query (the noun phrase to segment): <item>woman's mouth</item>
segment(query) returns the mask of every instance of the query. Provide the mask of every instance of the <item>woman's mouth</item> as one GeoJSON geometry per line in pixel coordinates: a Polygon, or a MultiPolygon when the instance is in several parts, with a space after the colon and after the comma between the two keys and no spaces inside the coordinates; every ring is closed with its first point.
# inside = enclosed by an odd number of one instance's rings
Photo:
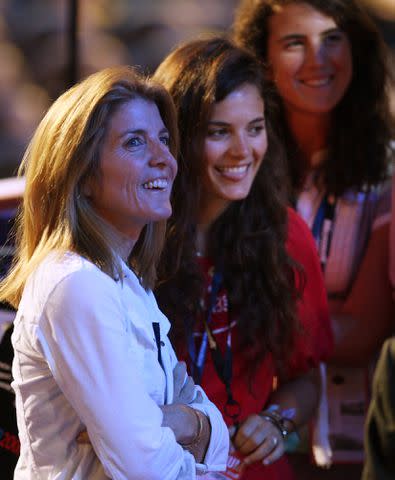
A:
{"type": "Polygon", "coordinates": [[[333,76],[325,76],[327,77],[316,78],[301,80],[300,82],[305,85],[309,87],[315,88],[319,88],[328,86],[332,81],[333,80],[333,76]]]}
{"type": "Polygon", "coordinates": [[[150,180],[146,182],[142,185],[144,189],[151,190],[164,190],[168,188],[169,184],[169,183],[168,179],[164,178],[159,178],[151,180],[150,180]]]}
{"type": "Polygon", "coordinates": [[[215,169],[221,176],[231,180],[239,180],[243,179],[247,172],[250,166],[250,164],[243,164],[245,165],[231,166],[216,166],[215,169]]]}

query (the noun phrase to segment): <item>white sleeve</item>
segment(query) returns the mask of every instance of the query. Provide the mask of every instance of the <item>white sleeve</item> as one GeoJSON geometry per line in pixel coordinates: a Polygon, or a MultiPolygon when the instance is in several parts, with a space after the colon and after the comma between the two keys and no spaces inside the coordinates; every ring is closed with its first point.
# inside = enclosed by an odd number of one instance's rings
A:
{"type": "MultiPolygon", "coordinates": [[[[197,472],[202,474],[208,471],[225,471],[229,452],[229,431],[218,408],[209,400],[203,389],[199,386],[195,386],[196,392],[195,399],[198,391],[200,391],[203,397],[203,403],[191,403],[189,406],[201,411],[209,418],[211,427],[211,435],[210,440],[203,464],[196,464],[197,472]]],[[[177,358],[173,349],[170,344],[172,368],[174,368],[177,362],[177,358]]]]}
{"type": "Polygon", "coordinates": [[[121,305],[116,284],[109,276],[90,271],[78,271],[65,278],[55,287],[44,308],[38,331],[39,341],[54,377],[60,388],[86,427],[94,449],[108,476],[114,480],[138,479],[163,480],[195,479],[195,462],[193,456],[182,449],[176,441],[171,429],[162,427],[162,412],[146,391],[138,366],[142,348],[126,329],[125,314],[121,305]]]}
{"type": "Polygon", "coordinates": [[[204,460],[204,464],[196,464],[197,471],[200,473],[204,473],[207,471],[225,471],[229,452],[229,432],[227,427],[220,412],[217,408],[208,398],[200,386],[196,386],[197,389],[201,390],[204,399],[203,403],[194,403],[190,404],[191,407],[201,411],[208,416],[211,426],[211,435],[209,445],[204,460]]]}

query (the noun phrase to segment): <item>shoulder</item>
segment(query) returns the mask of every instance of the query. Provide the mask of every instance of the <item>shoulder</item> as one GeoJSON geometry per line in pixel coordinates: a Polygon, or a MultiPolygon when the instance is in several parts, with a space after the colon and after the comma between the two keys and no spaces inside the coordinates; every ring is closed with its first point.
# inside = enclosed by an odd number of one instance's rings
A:
{"type": "Polygon", "coordinates": [[[288,206],[287,213],[288,237],[300,234],[304,234],[308,235],[309,229],[306,223],[300,215],[292,208],[288,206]]]}
{"type": "Polygon", "coordinates": [[[360,212],[362,216],[362,222],[367,225],[369,230],[374,230],[390,221],[391,213],[391,203],[392,179],[387,180],[377,184],[368,189],[359,190],[351,189],[345,191],[339,199],[339,209],[336,214],[338,217],[343,216],[347,224],[349,221],[347,215],[353,209],[360,212]]]}
{"type": "Polygon", "coordinates": [[[82,298],[93,295],[99,298],[105,292],[111,291],[115,287],[115,283],[113,279],[104,273],[96,266],[88,260],[73,252],[52,252],[41,262],[29,278],[26,284],[23,296],[23,302],[33,303],[36,307],[41,310],[56,290],[59,297],[76,298],[82,298]]]}
{"type": "Polygon", "coordinates": [[[67,252],[63,253],[57,252],[53,252],[45,258],[38,268],[36,274],[38,276],[44,274],[46,282],[50,282],[55,285],[68,278],[72,278],[77,281],[91,281],[95,284],[95,280],[113,282],[113,280],[90,261],[76,253],[72,252],[67,252]]]}

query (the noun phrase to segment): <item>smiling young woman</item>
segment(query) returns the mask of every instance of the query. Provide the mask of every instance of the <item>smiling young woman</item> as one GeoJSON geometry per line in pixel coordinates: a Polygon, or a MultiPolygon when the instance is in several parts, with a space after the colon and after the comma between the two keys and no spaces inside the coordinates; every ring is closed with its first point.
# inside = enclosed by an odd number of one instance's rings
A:
{"type": "MultiPolygon", "coordinates": [[[[316,241],[324,274],[335,338],[335,347],[327,382],[330,403],[331,439],[335,462],[357,462],[357,467],[347,467],[358,479],[363,458],[363,422],[368,399],[366,395],[366,380],[371,362],[386,337],[392,333],[395,310],[388,273],[389,256],[390,190],[388,179],[390,160],[390,140],[393,133],[388,98],[388,75],[384,43],[372,21],[356,0],[242,0],[236,12],[234,34],[238,43],[252,49],[268,67],[279,105],[277,125],[287,148],[290,201],[311,228],[316,241]]],[[[317,476],[332,475],[326,472],[312,472],[317,476]]],[[[331,471],[340,475],[340,466],[331,471]]]]}
{"type": "Polygon", "coordinates": [[[229,426],[232,445],[226,477],[247,480],[291,480],[293,476],[285,455],[285,437],[311,417],[317,402],[318,392],[315,366],[331,352],[332,340],[322,275],[311,234],[296,213],[287,208],[281,193],[281,148],[272,126],[272,102],[262,66],[250,52],[223,38],[210,38],[190,42],[179,47],[162,62],[154,76],[171,94],[177,107],[180,133],[180,162],[172,197],[173,212],[168,223],[166,246],[159,265],[159,281],[156,291],[161,308],[173,319],[173,331],[179,355],[187,360],[196,380],[207,389],[229,426]]]}
{"type": "Polygon", "coordinates": [[[334,19],[322,13],[307,3],[290,3],[277,11],[269,20],[269,33],[267,52],[274,83],[282,99],[288,120],[297,123],[302,122],[308,113],[318,117],[329,115],[332,110],[342,98],[352,79],[352,67],[351,46],[347,35],[339,28],[334,19]]]}
{"type": "Polygon", "coordinates": [[[245,84],[232,91],[224,100],[215,104],[208,124],[206,137],[204,141],[204,167],[202,175],[202,203],[199,214],[199,225],[209,225],[221,214],[232,201],[241,200],[247,197],[263,160],[268,144],[264,113],[264,103],[261,95],[257,87],[251,84],[245,84]]]}

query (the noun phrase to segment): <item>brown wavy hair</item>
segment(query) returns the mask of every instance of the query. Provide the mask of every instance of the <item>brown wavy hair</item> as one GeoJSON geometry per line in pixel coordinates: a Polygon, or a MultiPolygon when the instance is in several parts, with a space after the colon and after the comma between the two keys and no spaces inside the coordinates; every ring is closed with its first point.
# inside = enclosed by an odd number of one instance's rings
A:
{"type": "Polygon", "coordinates": [[[177,109],[180,138],[179,172],[173,190],[173,214],[168,224],[166,245],[158,269],[159,282],[156,293],[160,306],[172,321],[176,341],[182,340],[185,333],[184,320],[196,316],[204,288],[203,281],[196,259],[196,227],[201,196],[201,183],[204,154],[204,142],[213,106],[224,99],[234,90],[244,84],[251,84],[257,87],[264,100],[269,147],[247,198],[232,202],[212,225],[208,233],[209,257],[222,266],[225,287],[228,294],[231,316],[238,319],[242,347],[249,347],[251,358],[257,358],[271,352],[279,365],[283,364],[291,348],[298,325],[295,310],[297,294],[294,275],[294,263],[285,250],[287,219],[285,200],[279,187],[282,179],[281,148],[271,126],[271,95],[266,86],[264,68],[251,52],[237,46],[229,39],[217,37],[192,41],[177,48],[161,63],[153,78],[164,85],[172,96],[177,109]]]}
{"type": "MultiPolygon", "coordinates": [[[[269,34],[269,20],[278,7],[293,3],[305,3],[333,19],[341,30],[347,34],[351,45],[353,64],[353,73],[352,80],[344,96],[334,109],[328,142],[329,148],[327,161],[322,165],[320,179],[330,192],[339,195],[351,188],[357,190],[375,185],[384,180],[388,174],[389,158],[389,146],[394,127],[389,108],[388,90],[390,82],[390,76],[385,44],[377,28],[366,12],[362,9],[357,0],[242,0],[236,10],[233,31],[235,40],[238,44],[251,49],[263,62],[267,62],[267,49],[269,34]]],[[[303,184],[306,172],[305,163],[301,162],[298,148],[287,126],[283,111],[280,110],[277,127],[282,129],[287,146],[289,170],[294,194],[298,192],[303,184]]]]}

